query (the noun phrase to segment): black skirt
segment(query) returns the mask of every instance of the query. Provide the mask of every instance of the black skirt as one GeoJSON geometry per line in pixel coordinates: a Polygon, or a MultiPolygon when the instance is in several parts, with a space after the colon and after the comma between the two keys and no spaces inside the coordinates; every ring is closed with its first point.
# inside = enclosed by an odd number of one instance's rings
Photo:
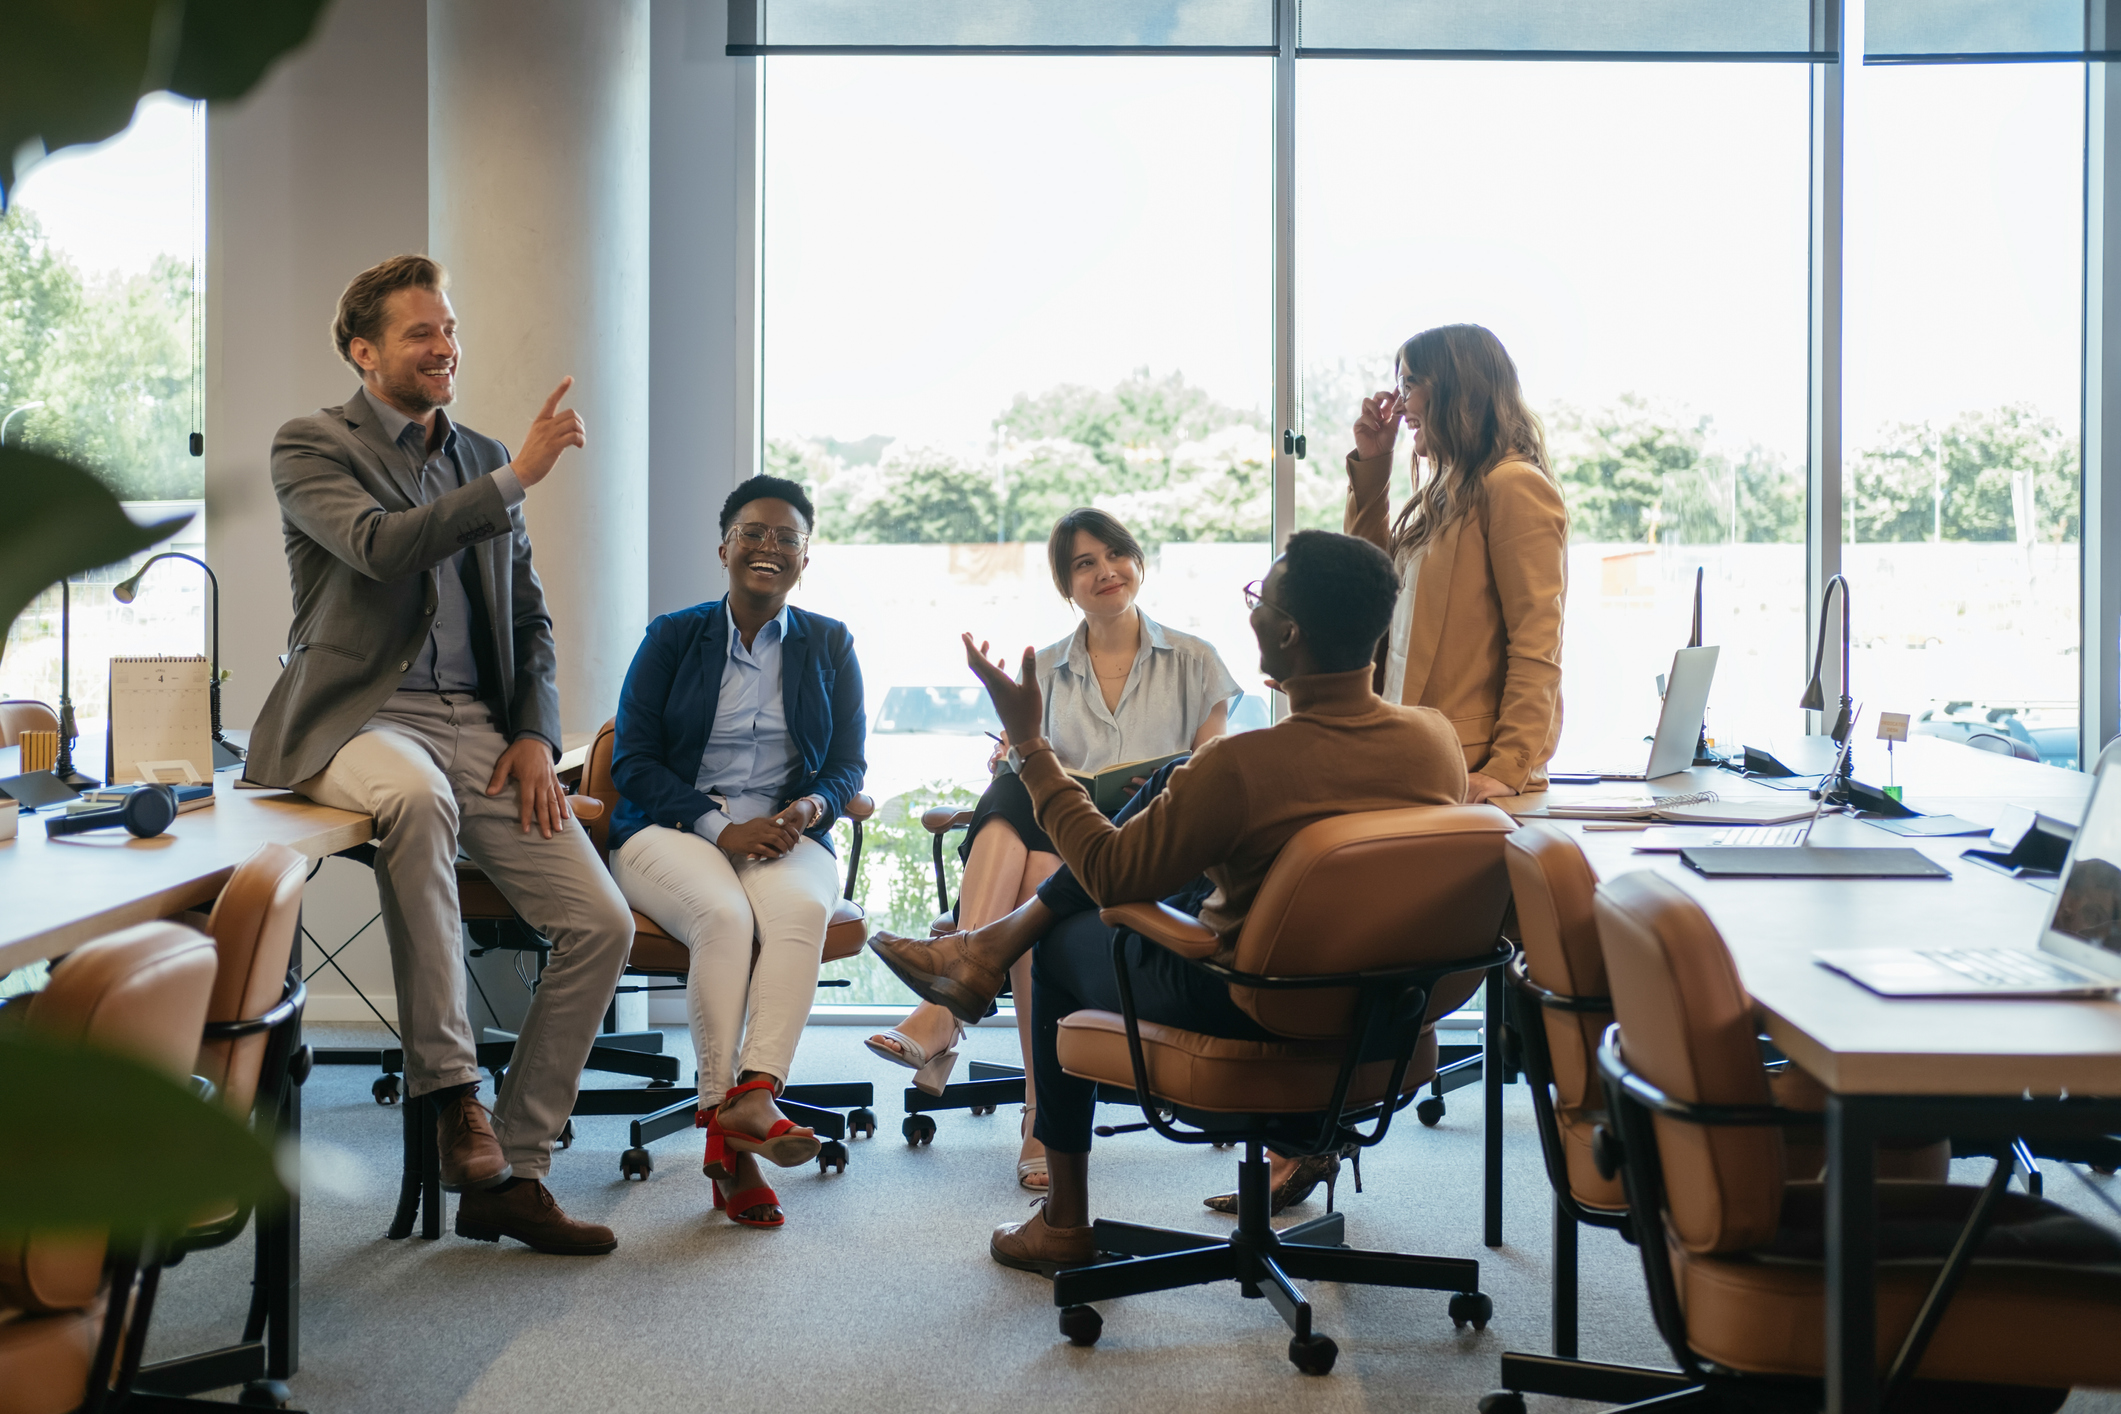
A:
{"type": "Polygon", "coordinates": [[[1028,849],[1034,852],[1058,853],[1051,839],[1037,824],[1032,800],[1014,769],[1004,768],[995,775],[976,806],[973,820],[966,832],[959,850],[961,863],[968,860],[973,840],[990,819],[998,817],[1007,821],[1028,849]]]}

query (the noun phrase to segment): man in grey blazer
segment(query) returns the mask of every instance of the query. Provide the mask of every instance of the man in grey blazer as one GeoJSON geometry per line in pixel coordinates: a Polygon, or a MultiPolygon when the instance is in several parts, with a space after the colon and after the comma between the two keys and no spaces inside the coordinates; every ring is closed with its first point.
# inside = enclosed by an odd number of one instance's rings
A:
{"type": "Polygon", "coordinates": [[[399,256],[358,275],[342,295],[333,329],[337,349],[363,381],[346,403],[285,423],[274,440],[271,475],[280,506],[295,599],[288,660],[253,728],[245,779],[374,816],[378,840],[376,876],[393,967],[409,1094],[437,1099],[443,1187],[461,1192],[456,1233],[490,1242],[507,1235],[554,1254],[603,1254],[617,1245],[609,1228],[568,1218],[543,1184],[553,1143],[573,1106],[582,1067],[625,962],[633,930],[628,907],[569,808],[554,771],[561,736],[553,637],[520,506],[568,447],[584,446],[582,419],[558,406],[572,380],[553,392],[512,458],[505,446],[448,419],[460,352],[443,269],[425,256],[399,256]],[[492,1119],[478,1100],[478,1066],[466,1006],[455,861],[461,847],[552,947],[492,1119]]]}

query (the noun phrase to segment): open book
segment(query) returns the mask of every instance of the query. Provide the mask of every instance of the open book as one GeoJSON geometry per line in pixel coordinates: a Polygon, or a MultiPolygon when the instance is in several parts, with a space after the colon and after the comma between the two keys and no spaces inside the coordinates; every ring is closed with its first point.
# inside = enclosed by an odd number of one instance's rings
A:
{"type": "Polygon", "coordinates": [[[1542,811],[1527,812],[1527,818],[1640,821],[1709,825],[1771,825],[1806,819],[1814,814],[1814,803],[1803,797],[1725,800],[1712,791],[1670,796],[1610,795],[1552,799],[1542,811]]]}
{"type": "Polygon", "coordinates": [[[1166,764],[1191,753],[1179,752],[1163,756],[1114,765],[1094,774],[1071,770],[1067,774],[1081,784],[1099,810],[1108,817],[1117,813],[1133,795],[1133,779],[1146,778],[1166,764]]]}

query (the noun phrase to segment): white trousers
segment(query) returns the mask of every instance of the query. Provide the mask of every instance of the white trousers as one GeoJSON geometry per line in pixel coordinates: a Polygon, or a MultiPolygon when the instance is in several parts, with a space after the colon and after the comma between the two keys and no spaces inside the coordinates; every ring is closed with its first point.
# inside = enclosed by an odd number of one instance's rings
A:
{"type": "Polygon", "coordinates": [[[702,1105],[717,1105],[742,1071],[759,1071],[785,1082],[815,995],[825,934],[838,896],[837,866],[831,851],[806,836],[781,859],[737,861],[699,835],[651,825],[629,839],[612,858],[612,872],[628,903],[689,947],[691,959],[686,991],[702,1105]]]}

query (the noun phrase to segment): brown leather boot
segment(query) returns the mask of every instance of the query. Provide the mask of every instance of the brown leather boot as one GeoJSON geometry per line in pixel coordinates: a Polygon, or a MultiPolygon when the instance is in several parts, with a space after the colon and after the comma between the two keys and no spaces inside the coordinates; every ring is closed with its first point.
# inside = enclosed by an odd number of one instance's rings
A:
{"type": "Polygon", "coordinates": [[[439,1100],[437,1132],[442,1188],[452,1192],[485,1189],[506,1181],[512,1174],[512,1166],[505,1158],[491,1125],[489,1113],[478,1100],[476,1084],[460,1091],[455,1097],[439,1100]]]}
{"type": "Polygon", "coordinates": [[[569,1218],[539,1180],[524,1180],[501,1190],[468,1191],[460,1199],[454,1228],[458,1236],[492,1243],[507,1235],[540,1252],[557,1255],[601,1255],[613,1251],[617,1244],[611,1228],[569,1218]]]}
{"type": "Polygon", "coordinates": [[[1048,1226],[1044,1199],[1040,1199],[1034,1216],[1022,1223],[1006,1224],[995,1227],[990,1242],[990,1255],[999,1263],[1017,1269],[1038,1272],[1049,1277],[1062,1269],[1089,1265],[1097,1261],[1093,1226],[1063,1228],[1048,1226]]]}
{"type": "Polygon", "coordinates": [[[944,1006],[968,1026],[983,1019],[1007,979],[1007,964],[997,966],[973,950],[968,933],[956,932],[929,939],[916,940],[880,931],[870,936],[869,946],[895,975],[923,1000],[944,1006]]]}

